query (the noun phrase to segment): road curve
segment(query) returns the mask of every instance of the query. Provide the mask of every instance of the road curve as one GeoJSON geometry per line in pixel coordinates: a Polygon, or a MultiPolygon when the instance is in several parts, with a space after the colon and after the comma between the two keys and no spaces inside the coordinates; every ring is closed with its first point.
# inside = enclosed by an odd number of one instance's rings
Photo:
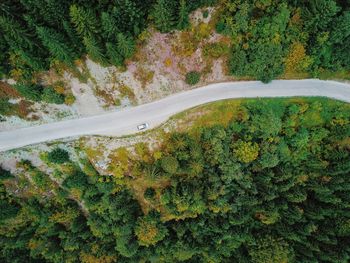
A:
{"type": "Polygon", "coordinates": [[[200,88],[175,94],[157,101],[131,108],[95,116],[63,121],[13,130],[0,132],[0,151],[4,151],[42,142],[68,137],[72,137],[86,135],[108,135],[119,136],[137,133],[136,125],[147,122],[153,128],[165,121],[171,116],[177,113],[198,105],[223,99],[236,98],[275,97],[308,96],[321,96],[341,100],[346,102],[350,102],[350,84],[341,83],[333,81],[324,81],[313,79],[308,79],[304,80],[276,80],[266,84],[255,81],[216,83],[200,88]]]}

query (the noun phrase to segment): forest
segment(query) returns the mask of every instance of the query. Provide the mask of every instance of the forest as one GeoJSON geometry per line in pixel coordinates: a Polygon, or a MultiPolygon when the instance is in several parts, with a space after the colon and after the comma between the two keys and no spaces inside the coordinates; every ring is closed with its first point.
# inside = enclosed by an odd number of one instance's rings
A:
{"type": "Polygon", "coordinates": [[[40,98],[40,94],[43,90],[39,83],[33,83],[33,74],[44,71],[57,64],[62,64],[69,68],[75,67],[75,61],[87,54],[89,58],[105,66],[112,65],[122,67],[125,60],[132,57],[137,47],[137,41],[150,25],[163,33],[169,33],[190,27],[188,15],[195,9],[205,6],[215,6],[218,12],[215,31],[231,38],[230,56],[228,60],[230,74],[237,77],[248,77],[266,82],[279,77],[284,73],[290,73],[289,77],[294,77],[296,73],[307,73],[315,78],[325,71],[333,72],[350,69],[350,2],[345,0],[251,0],[247,1],[239,0],[129,0],[97,1],[75,0],[5,0],[0,2],[0,76],[15,78],[19,84],[19,92],[32,98],[40,98]]]}
{"type": "Polygon", "coordinates": [[[19,165],[26,175],[14,175],[4,169],[0,169],[0,262],[92,262],[241,262],[271,263],[282,262],[350,262],[350,104],[318,98],[310,99],[292,98],[243,100],[228,122],[196,127],[186,131],[176,131],[166,134],[162,143],[156,150],[144,144],[136,146],[133,154],[123,147],[114,152],[109,175],[99,174],[89,160],[82,157],[79,161],[63,148],[57,148],[42,154],[41,158],[52,168],[52,174],[47,174],[25,159],[19,165]]]}

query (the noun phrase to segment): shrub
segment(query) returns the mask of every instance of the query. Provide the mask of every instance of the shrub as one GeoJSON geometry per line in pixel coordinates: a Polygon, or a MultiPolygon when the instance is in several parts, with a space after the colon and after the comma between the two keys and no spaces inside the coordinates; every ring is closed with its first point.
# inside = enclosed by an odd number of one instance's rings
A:
{"type": "Polygon", "coordinates": [[[46,87],[45,89],[44,87],[43,93],[41,97],[41,98],[44,102],[58,104],[62,104],[65,102],[65,98],[64,95],[60,94],[57,93],[54,89],[55,88],[50,87],[46,87]]]}
{"type": "Polygon", "coordinates": [[[209,11],[207,10],[205,10],[202,12],[203,18],[207,18],[209,15],[209,11]]]}
{"type": "Polygon", "coordinates": [[[0,114],[5,115],[6,115],[10,114],[13,109],[13,104],[10,103],[7,98],[0,98],[0,114]]]}
{"type": "Polygon", "coordinates": [[[156,193],[154,189],[155,188],[150,187],[148,188],[147,188],[144,194],[144,197],[149,200],[154,198],[156,193]]]}
{"type": "Polygon", "coordinates": [[[164,171],[168,173],[172,174],[176,173],[177,170],[179,165],[177,159],[173,157],[169,156],[164,158],[161,161],[161,166],[164,171]]]}
{"type": "Polygon", "coordinates": [[[47,175],[40,171],[36,171],[31,174],[31,177],[34,183],[38,188],[42,189],[46,189],[50,185],[50,181],[47,175]]]}
{"type": "Polygon", "coordinates": [[[70,161],[69,154],[66,150],[58,148],[57,148],[48,153],[48,161],[51,161],[49,162],[60,164],[70,161]]]}
{"type": "Polygon", "coordinates": [[[191,71],[186,74],[186,83],[190,85],[194,85],[198,83],[200,79],[200,73],[196,71],[191,71]]]}
{"type": "Polygon", "coordinates": [[[119,105],[120,107],[122,103],[120,99],[118,97],[114,102],[115,106],[119,107],[119,105]]]}
{"type": "Polygon", "coordinates": [[[13,176],[10,171],[6,170],[4,170],[1,166],[0,168],[0,181],[12,178],[13,176]]]}
{"type": "Polygon", "coordinates": [[[215,28],[217,33],[224,33],[225,29],[226,31],[226,26],[224,22],[223,21],[219,21],[216,25],[216,26],[215,28]]]}
{"type": "Polygon", "coordinates": [[[228,53],[229,52],[229,48],[226,44],[219,42],[215,42],[217,43],[210,43],[204,46],[203,51],[203,55],[208,57],[218,58],[223,55],[228,53]]]}
{"type": "Polygon", "coordinates": [[[40,101],[41,99],[42,94],[43,90],[43,87],[39,85],[34,84],[20,83],[19,83],[14,86],[17,91],[24,97],[27,99],[35,101],[40,101]]]}
{"type": "Polygon", "coordinates": [[[76,100],[75,96],[71,93],[69,93],[66,97],[65,95],[64,103],[67,105],[72,105],[75,101],[76,100]]]}

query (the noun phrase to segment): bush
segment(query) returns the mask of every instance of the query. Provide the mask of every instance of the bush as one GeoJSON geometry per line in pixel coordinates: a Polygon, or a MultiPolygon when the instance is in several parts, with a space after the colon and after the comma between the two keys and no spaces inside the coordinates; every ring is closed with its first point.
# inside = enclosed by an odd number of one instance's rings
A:
{"type": "Polygon", "coordinates": [[[1,166],[0,169],[0,181],[12,178],[13,176],[10,171],[4,170],[1,166]]]}
{"type": "Polygon", "coordinates": [[[27,99],[34,101],[40,101],[42,96],[43,88],[41,85],[31,84],[23,83],[19,83],[15,85],[14,86],[14,87],[21,95],[27,99]]]}
{"type": "Polygon", "coordinates": [[[149,200],[153,199],[154,198],[156,193],[154,189],[155,188],[150,187],[148,188],[147,188],[144,194],[144,197],[149,200]]]}
{"type": "Polygon", "coordinates": [[[173,157],[169,156],[164,158],[161,161],[161,166],[164,171],[168,173],[172,174],[176,173],[177,170],[179,165],[177,159],[173,157]]]}
{"type": "Polygon", "coordinates": [[[226,29],[226,26],[224,22],[223,21],[219,21],[216,25],[215,30],[216,28],[216,32],[221,34],[222,32],[223,34],[226,29]]]}
{"type": "Polygon", "coordinates": [[[5,115],[6,115],[10,114],[13,109],[14,105],[9,102],[7,98],[0,98],[0,114],[5,115]]]}
{"type": "Polygon", "coordinates": [[[64,102],[66,105],[70,105],[74,104],[75,100],[76,100],[75,96],[71,93],[70,93],[66,96],[65,97],[64,102]]]}
{"type": "Polygon", "coordinates": [[[65,98],[64,95],[60,94],[59,94],[51,87],[46,87],[45,89],[44,87],[43,93],[41,98],[44,102],[58,104],[62,104],[65,102],[65,98]]]}
{"type": "Polygon", "coordinates": [[[186,74],[186,83],[190,85],[194,85],[198,83],[200,80],[200,73],[196,71],[192,71],[186,74]]]}
{"type": "Polygon", "coordinates": [[[202,12],[203,18],[207,18],[209,15],[209,11],[207,10],[205,10],[202,12]]]}
{"type": "Polygon", "coordinates": [[[51,161],[49,162],[60,164],[70,161],[69,154],[67,151],[59,148],[57,148],[48,153],[48,161],[51,161]]]}
{"type": "Polygon", "coordinates": [[[203,55],[208,57],[218,58],[225,54],[228,54],[229,50],[229,48],[225,43],[217,42],[215,43],[210,43],[204,46],[203,51],[203,55]]]}

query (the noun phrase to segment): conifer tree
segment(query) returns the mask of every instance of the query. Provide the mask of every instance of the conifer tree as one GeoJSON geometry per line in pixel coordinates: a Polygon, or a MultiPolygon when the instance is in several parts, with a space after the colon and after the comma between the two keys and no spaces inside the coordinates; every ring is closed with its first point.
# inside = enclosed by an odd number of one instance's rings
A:
{"type": "Polygon", "coordinates": [[[62,22],[64,30],[71,43],[70,44],[70,45],[75,51],[80,56],[82,56],[85,51],[84,48],[84,46],[81,39],[77,34],[69,21],[66,20],[62,22]]]}
{"type": "Polygon", "coordinates": [[[118,51],[122,56],[125,59],[130,58],[133,54],[135,50],[135,44],[133,39],[129,37],[128,37],[121,33],[120,32],[117,36],[117,43],[118,51]]]}
{"type": "Polygon", "coordinates": [[[27,50],[19,49],[18,48],[16,52],[26,64],[27,65],[31,68],[36,71],[41,71],[47,69],[48,66],[45,60],[44,60],[39,57],[36,57],[32,54],[34,53],[27,50]]]}
{"type": "Polygon", "coordinates": [[[101,63],[104,65],[106,65],[106,60],[103,53],[103,49],[100,47],[98,42],[92,37],[84,37],[83,40],[84,45],[90,58],[96,62],[101,63]]]}
{"type": "Polygon", "coordinates": [[[188,16],[189,14],[187,5],[186,0],[180,0],[179,11],[179,18],[178,22],[177,27],[179,30],[182,30],[188,27],[189,25],[189,20],[188,16]]]}
{"type": "Polygon", "coordinates": [[[161,31],[160,32],[164,33],[168,32],[172,30],[174,25],[174,16],[172,7],[168,1],[166,0],[157,0],[153,8],[153,15],[154,21],[156,28],[161,31]]]}
{"type": "Polygon", "coordinates": [[[95,15],[94,15],[90,9],[86,9],[82,7],[80,7],[76,5],[72,5],[70,8],[70,14],[71,20],[75,27],[79,35],[83,37],[90,37],[95,34],[99,33],[99,25],[95,15]]]}
{"type": "Polygon", "coordinates": [[[101,22],[103,31],[103,35],[105,39],[115,41],[117,34],[121,31],[119,31],[117,22],[115,18],[110,14],[106,12],[103,12],[101,16],[101,22]]]}
{"type": "Polygon", "coordinates": [[[107,55],[109,59],[109,60],[113,65],[118,66],[122,66],[123,64],[123,60],[124,60],[120,53],[117,50],[115,45],[111,43],[107,42],[109,43],[106,43],[107,55]]]}
{"type": "Polygon", "coordinates": [[[13,19],[9,18],[5,16],[0,16],[0,28],[3,32],[4,34],[3,36],[9,44],[13,49],[18,48],[31,48],[35,45],[34,44],[31,39],[30,40],[29,34],[18,22],[13,19]]]}
{"type": "Polygon", "coordinates": [[[77,56],[73,50],[72,50],[65,44],[66,42],[65,38],[63,36],[51,29],[43,27],[37,27],[36,29],[39,37],[42,41],[43,45],[48,49],[50,53],[54,58],[64,62],[72,66],[74,59],[78,57],[77,56]]]}

